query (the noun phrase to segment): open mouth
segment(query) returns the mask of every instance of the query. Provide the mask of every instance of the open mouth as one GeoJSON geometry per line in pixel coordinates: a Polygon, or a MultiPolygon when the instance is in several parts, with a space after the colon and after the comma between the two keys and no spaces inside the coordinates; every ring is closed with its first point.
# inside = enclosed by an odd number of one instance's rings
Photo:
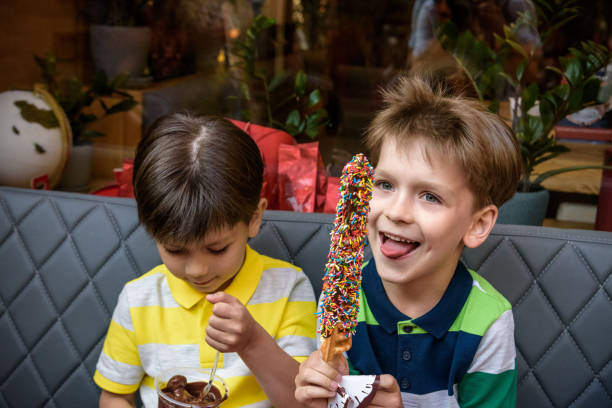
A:
{"type": "Polygon", "coordinates": [[[387,233],[379,233],[380,240],[381,244],[380,249],[383,255],[389,258],[397,259],[408,255],[414,251],[421,244],[418,242],[409,240],[399,236],[387,233]]]}

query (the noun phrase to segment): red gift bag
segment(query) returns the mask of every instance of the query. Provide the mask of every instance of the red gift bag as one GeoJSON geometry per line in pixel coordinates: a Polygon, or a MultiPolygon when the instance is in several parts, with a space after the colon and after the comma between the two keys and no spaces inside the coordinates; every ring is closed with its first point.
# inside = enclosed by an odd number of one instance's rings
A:
{"type": "Polygon", "coordinates": [[[262,189],[262,197],[266,198],[268,202],[268,209],[279,209],[278,196],[279,198],[278,179],[279,147],[283,145],[293,145],[296,143],[292,136],[281,130],[261,126],[230,119],[229,120],[252,137],[261,152],[264,163],[264,183],[262,189]]]}
{"type": "Polygon", "coordinates": [[[340,191],[339,193],[340,185],[340,177],[327,177],[327,187],[325,200],[324,207],[322,212],[329,213],[336,213],[336,209],[340,196],[340,191]]]}
{"type": "Polygon", "coordinates": [[[119,177],[119,182],[118,197],[126,197],[133,198],[134,196],[132,180],[133,176],[133,159],[124,159],[123,165],[121,173],[119,177]]]}
{"type": "Polygon", "coordinates": [[[327,178],[322,158],[319,151],[318,142],[293,145],[279,145],[278,181],[279,193],[279,209],[300,212],[320,212],[324,210],[327,192],[327,178]]]}

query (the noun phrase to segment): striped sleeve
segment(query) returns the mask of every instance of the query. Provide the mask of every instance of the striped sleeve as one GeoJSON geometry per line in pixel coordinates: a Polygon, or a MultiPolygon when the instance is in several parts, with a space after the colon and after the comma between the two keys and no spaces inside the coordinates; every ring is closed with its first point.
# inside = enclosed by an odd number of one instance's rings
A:
{"type": "Polygon", "coordinates": [[[278,345],[286,352],[297,360],[302,361],[306,359],[316,348],[316,320],[315,316],[316,308],[314,293],[310,282],[305,274],[300,270],[291,270],[294,278],[287,297],[287,301],[280,325],[276,334],[276,340],[278,345]]]}
{"type": "Polygon", "coordinates": [[[131,318],[126,285],[119,296],[109,327],[100,357],[97,364],[94,376],[94,380],[98,386],[107,391],[119,394],[126,394],[136,392],[144,374],[134,336],[134,330],[131,318]]]}
{"type": "Polygon", "coordinates": [[[516,407],[517,378],[516,367],[516,352],[514,340],[514,322],[511,310],[506,310],[499,317],[487,330],[481,340],[470,367],[458,385],[459,403],[460,407],[506,407],[516,407]]]}

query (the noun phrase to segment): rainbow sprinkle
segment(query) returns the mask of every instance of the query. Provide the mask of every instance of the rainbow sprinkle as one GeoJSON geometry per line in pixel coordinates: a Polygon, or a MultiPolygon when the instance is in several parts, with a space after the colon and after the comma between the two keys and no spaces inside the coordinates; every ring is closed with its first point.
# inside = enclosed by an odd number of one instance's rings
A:
{"type": "Polygon", "coordinates": [[[369,202],[372,195],[372,184],[373,170],[364,154],[357,154],[344,168],[341,176],[340,197],[336,210],[336,216],[333,229],[331,233],[331,241],[323,284],[320,317],[320,333],[322,338],[328,338],[332,333],[335,326],[340,323],[341,327],[340,331],[348,337],[354,333],[357,323],[357,315],[359,308],[359,291],[361,284],[361,269],[363,261],[365,241],[367,233],[366,223],[369,211],[369,202]]]}

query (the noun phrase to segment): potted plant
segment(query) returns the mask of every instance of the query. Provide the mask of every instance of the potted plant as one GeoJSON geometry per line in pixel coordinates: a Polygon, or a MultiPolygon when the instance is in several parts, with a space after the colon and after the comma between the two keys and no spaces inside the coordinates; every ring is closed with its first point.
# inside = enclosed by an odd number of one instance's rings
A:
{"type": "MultiPolygon", "coordinates": [[[[583,42],[579,48],[570,48],[567,55],[559,58],[559,67],[549,66],[545,68],[558,74],[560,79],[552,86],[542,87],[525,73],[536,58],[536,48],[523,45],[517,40],[517,32],[527,27],[537,31],[543,45],[549,40],[554,32],[580,14],[576,0],[534,0],[537,16],[530,13],[522,13],[517,20],[503,28],[503,36],[495,34],[496,46],[495,51],[478,39],[469,31],[460,33],[451,22],[440,27],[437,37],[442,47],[452,55],[470,83],[479,99],[495,112],[499,111],[500,89],[508,90],[511,101],[512,126],[520,145],[524,167],[520,185],[516,187],[520,193],[539,192],[543,208],[524,215],[536,215],[529,223],[541,224],[545,214],[548,201],[548,192],[543,189],[541,183],[548,178],[564,172],[593,168],[601,168],[601,166],[577,166],[555,169],[534,176],[534,170],[537,165],[567,152],[568,148],[558,143],[553,133],[554,126],[566,116],[595,103],[601,82],[593,75],[607,65],[612,57],[612,52],[605,47],[592,41],[583,42]],[[512,57],[516,64],[508,63],[512,57]]],[[[521,222],[512,217],[504,221],[511,223],[521,222]]]]}
{"type": "Polygon", "coordinates": [[[151,29],[146,25],[153,2],[149,0],[108,0],[98,1],[90,0],[86,6],[86,13],[90,22],[90,44],[93,62],[95,71],[104,71],[109,78],[114,78],[121,74],[127,74],[129,80],[128,85],[137,85],[139,80],[141,81],[148,76],[147,63],[151,37],[151,29]]]}
{"type": "MultiPolygon", "coordinates": [[[[91,158],[93,153],[92,138],[103,136],[102,133],[90,128],[91,124],[100,119],[112,114],[129,110],[138,104],[131,95],[121,90],[125,87],[128,75],[120,75],[110,80],[104,71],[97,72],[92,85],[84,85],[82,81],[75,77],[70,77],[59,79],[56,67],[56,59],[52,54],[44,57],[35,56],[35,60],[42,72],[43,84],[65,113],[71,128],[73,145],[70,151],[69,158],[59,183],[60,188],[76,191],[85,191],[89,183],[91,164],[91,158]],[[103,115],[97,115],[90,109],[97,103],[102,109],[103,115]],[[114,97],[114,103],[107,105],[105,97],[114,97]]],[[[47,122],[55,117],[42,115],[29,115],[30,120],[36,121],[46,126],[52,125],[47,122]]],[[[26,104],[21,104],[22,114],[24,109],[33,110],[26,104]]]]}
{"type": "Polygon", "coordinates": [[[267,70],[257,65],[258,49],[258,40],[263,32],[275,24],[275,19],[261,15],[257,15],[252,24],[241,37],[236,40],[231,51],[236,56],[237,60],[233,67],[238,77],[242,97],[246,104],[244,115],[246,120],[252,120],[266,126],[282,129],[291,135],[299,142],[311,141],[317,138],[321,129],[329,123],[328,113],[323,106],[323,100],[321,92],[318,88],[308,89],[308,76],[300,69],[294,76],[283,73],[279,73],[273,76],[269,74],[267,70]]]}

